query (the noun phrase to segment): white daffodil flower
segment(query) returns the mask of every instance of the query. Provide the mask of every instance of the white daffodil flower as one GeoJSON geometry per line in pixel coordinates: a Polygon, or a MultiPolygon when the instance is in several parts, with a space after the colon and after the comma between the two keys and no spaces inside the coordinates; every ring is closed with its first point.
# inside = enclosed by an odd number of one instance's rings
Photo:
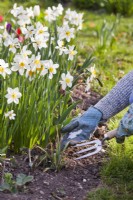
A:
{"type": "Polygon", "coordinates": [[[87,69],[91,74],[90,80],[92,81],[96,76],[95,63],[93,66],[88,69],[87,69]]]}
{"type": "Polygon", "coordinates": [[[12,8],[11,13],[14,17],[16,17],[22,13],[24,12],[24,10],[23,6],[19,6],[18,8],[16,2],[13,6],[13,10],[12,8]]]}
{"type": "Polygon", "coordinates": [[[62,15],[64,9],[61,4],[57,4],[59,5],[57,7],[53,6],[52,5],[53,12],[53,16],[54,14],[55,18],[61,15],[62,15]]]}
{"type": "Polygon", "coordinates": [[[10,88],[8,88],[7,91],[8,92],[5,96],[7,99],[7,103],[10,104],[13,102],[16,104],[20,103],[19,102],[19,97],[20,99],[22,95],[19,91],[19,88],[18,87],[14,89],[10,88]]]}
{"type": "Polygon", "coordinates": [[[72,9],[68,8],[65,13],[65,14],[64,18],[71,22],[71,21],[76,13],[76,11],[72,11],[70,10],[72,9]]]}
{"type": "Polygon", "coordinates": [[[29,50],[27,50],[28,46],[26,45],[24,46],[23,46],[21,50],[20,55],[26,58],[29,58],[27,57],[33,53],[29,50]]]}
{"type": "Polygon", "coordinates": [[[7,117],[11,120],[15,120],[16,114],[15,115],[14,110],[10,110],[12,111],[7,111],[9,112],[5,113],[5,118],[7,118],[7,117]]]}
{"type": "Polygon", "coordinates": [[[35,33],[35,29],[33,25],[30,26],[29,24],[27,27],[22,27],[21,30],[24,35],[25,35],[25,39],[27,39],[33,37],[33,36],[35,33]]]}
{"type": "Polygon", "coordinates": [[[39,49],[43,48],[47,48],[47,46],[48,38],[44,38],[43,36],[36,35],[36,36],[31,38],[32,43],[35,50],[36,51],[39,49]]]}
{"type": "Polygon", "coordinates": [[[53,78],[53,74],[56,74],[56,70],[59,66],[59,64],[53,64],[53,61],[51,60],[50,59],[47,63],[47,68],[49,72],[49,79],[52,79],[53,78]]]}
{"type": "Polygon", "coordinates": [[[28,7],[30,8],[26,8],[27,14],[29,18],[34,18],[34,12],[32,7],[28,7]]]}
{"type": "Polygon", "coordinates": [[[77,51],[73,49],[76,47],[74,45],[70,46],[69,44],[69,49],[68,49],[65,51],[66,52],[64,53],[69,55],[68,60],[73,60],[74,57],[77,53],[77,51]]]}
{"type": "Polygon", "coordinates": [[[74,34],[75,29],[74,28],[70,28],[68,24],[66,24],[62,27],[59,27],[57,28],[58,34],[59,41],[60,40],[66,39],[68,43],[69,42],[70,42],[71,39],[75,37],[74,34]]]}
{"type": "Polygon", "coordinates": [[[61,4],[57,4],[59,5],[57,7],[53,6],[51,7],[53,8],[49,7],[48,6],[48,10],[47,8],[44,13],[45,15],[45,17],[44,18],[48,21],[50,22],[55,21],[58,16],[62,15],[64,9],[61,4]]]}
{"type": "Polygon", "coordinates": [[[28,70],[26,70],[26,77],[30,80],[28,81],[32,81],[35,77],[35,71],[33,71],[30,69],[28,70]]]}
{"type": "Polygon", "coordinates": [[[49,22],[55,21],[56,19],[56,18],[53,13],[53,11],[49,6],[48,9],[47,8],[44,12],[44,16],[45,14],[44,19],[47,20],[49,22]]]}
{"type": "Polygon", "coordinates": [[[5,79],[6,75],[7,74],[11,74],[11,70],[9,68],[8,63],[4,63],[6,62],[2,59],[0,59],[0,73],[5,79]]]}
{"type": "Polygon", "coordinates": [[[66,49],[68,48],[64,47],[64,41],[60,40],[57,41],[58,46],[57,46],[54,48],[59,50],[59,55],[61,55],[68,50],[66,49]]]}
{"type": "Polygon", "coordinates": [[[83,13],[78,13],[80,14],[76,14],[73,18],[73,24],[77,26],[78,30],[81,30],[82,29],[83,19],[83,13]]]}
{"type": "Polygon", "coordinates": [[[91,83],[90,77],[88,77],[86,81],[86,86],[85,91],[88,92],[89,91],[91,86],[90,81],[91,83]]]}
{"type": "Polygon", "coordinates": [[[30,69],[29,62],[29,61],[28,57],[25,57],[19,54],[17,54],[14,58],[14,63],[13,61],[11,70],[14,71],[18,71],[20,75],[23,75],[25,71],[25,69],[30,69]]]}
{"type": "Polygon", "coordinates": [[[4,44],[6,47],[9,47],[9,51],[13,52],[15,55],[16,51],[16,48],[19,48],[20,46],[18,38],[13,38],[13,36],[9,36],[5,39],[4,44]]]}
{"type": "Polygon", "coordinates": [[[77,26],[78,30],[81,30],[82,29],[83,17],[83,13],[77,13],[76,11],[72,11],[69,9],[66,10],[66,15],[65,13],[64,19],[68,20],[70,24],[77,26]]]}
{"type": "Polygon", "coordinates": [[[48,60],[44,60],[42,61],[41,62],[41,68],[37,68],[37,72],[38,70],[40,72],[40,76],[45,76],[48,72],[47,65],[49,61],[48,60]]]}
{"type": "Polygon", "coordinates": [[[31,24],[31,20],[29,16],[28,17],[28,13],[24,13],[20,15],[19,14],[17,24],[20,26],[25,27],[23,26],[27,25],[31,24]]]}
{"type": "Polygon", "coordinates": [[[9,35],[7,31],[5,30],[7,29],[5,29],[2,35],[2,38],[5,40],[8,36],[9,38],[9,35]]]}
{"type": "Polygon", "coordinates": [[[60,82],[62,86],[62,89],[65,90],[67,86],[70,87],[72,86],[73,76],[72,77],[68,71],[67,74],[63,73],[62,74],[61,76],[62,80],[60,82]]]}
{"type": "Polygon", "coordinates": [[[39,53],[37,56],[33,55],[32,56],[30,60],[30,65],[32,73],[33,72],[35,72],[37,68],[41,68],[41,56],[39,53]]]}
{"type": "Polygon", "coordinates": [[[43,37],[49,39],[49,35],[48,28],[47,26],[43,26],[40,22],[37,22],[36,25],[35,35],[40,36],[45,36],[43,37]]]}

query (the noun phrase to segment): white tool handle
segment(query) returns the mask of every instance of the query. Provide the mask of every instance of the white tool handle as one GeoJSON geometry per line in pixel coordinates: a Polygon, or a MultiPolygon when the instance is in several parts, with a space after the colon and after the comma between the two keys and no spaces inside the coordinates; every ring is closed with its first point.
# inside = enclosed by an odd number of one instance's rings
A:
{"type": "Polygon", "coordinates": [[[115,137],[117,133],[117,129],[115,129],[113,130],[108,132],[104,135],[104,139],[110,140],[111,139],[115,137]]]}

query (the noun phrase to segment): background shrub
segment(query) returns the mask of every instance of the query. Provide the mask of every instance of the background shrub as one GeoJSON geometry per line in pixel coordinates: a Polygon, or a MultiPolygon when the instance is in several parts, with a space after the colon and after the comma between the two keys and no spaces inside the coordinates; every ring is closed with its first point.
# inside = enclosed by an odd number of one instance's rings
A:
{"type": "Polygon", "coordinates": [[[126,16],[129,16],[133,14],[133,0],[72,0],[72,1],[74,5],[75,6],[80,9],[95,9],[95,10],[103,8],[109,13],[113,13],[115,14],[119,13],[126,16]]]}
{"type": "Polygon", "coordinates": [[[80,9],[99,9],[101,6],[102,0],[72,0],[72,1],[74,5],[75,6],[79,8],[80,9]]]}
{"type": "Polygon", "coordinates": [[[107,12],[116,14],[119,13],[123,15],[129,16],[133,14],[133,0],[104,0],[104,6],[107,12]]]}

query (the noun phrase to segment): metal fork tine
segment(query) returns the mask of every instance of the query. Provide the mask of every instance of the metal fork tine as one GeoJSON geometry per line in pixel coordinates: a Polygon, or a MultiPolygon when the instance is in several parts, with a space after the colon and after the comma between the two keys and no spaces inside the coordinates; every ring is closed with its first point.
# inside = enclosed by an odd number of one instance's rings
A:
{"type": "Polygon", "coordinates": [[[79,144],[77,144],[73,147],[79,147],[92,144],[96,144],[101,145],[101,141],[98,139],[88,142],[86,142],[79,144]]]}
{"type": "Polygon", "coordinates": [[[97,154],[100,150],[101,152],[102,146],[98,146],[96,150],[85,155],[81,156],[77,158],[74,159],[77,160],[91,156],[97,154]]]}
{"type": "Polygon", "coordinates": [[[73,154],[78,154],[86,152],[97,148],[97,145],[94,145],[94,146],[81,150],[73,154]]]}
{"type": "Polygon", "coordinates": [[[84,158],[89,157],[96,154],[100,151],[102,150],[103,141],[111,139],[115,137],[117,133],[117,132],[116,128],[115,130],[107,132],[105,135],[103,140],[102,141],[98,139],[88,142],[85,142],[85,141],[81,143],[74,146],[75,147],[80,147],[88,145],[92,145],[92,146],[88,148],[83,148],[85,149],[78,151],[80,152],[73,153],[76,154],[80,154],[86,152],[88,152],[88,153],[79,157],[75,158],[75,160],[78,160],[84,158]],[[89,152],[90,150],[92,152],[89,152]]]}

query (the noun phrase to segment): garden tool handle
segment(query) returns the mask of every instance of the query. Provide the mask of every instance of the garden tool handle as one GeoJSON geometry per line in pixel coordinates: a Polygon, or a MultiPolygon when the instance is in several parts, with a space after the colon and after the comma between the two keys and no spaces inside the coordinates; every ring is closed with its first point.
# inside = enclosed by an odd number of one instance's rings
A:
{"type": "Polygon", "coordinates": [[[104,140],[109,140],[115,137],[117,133],[117,129],[114,129],[114,130],[107,132],[104,136],[104,140]]]}

